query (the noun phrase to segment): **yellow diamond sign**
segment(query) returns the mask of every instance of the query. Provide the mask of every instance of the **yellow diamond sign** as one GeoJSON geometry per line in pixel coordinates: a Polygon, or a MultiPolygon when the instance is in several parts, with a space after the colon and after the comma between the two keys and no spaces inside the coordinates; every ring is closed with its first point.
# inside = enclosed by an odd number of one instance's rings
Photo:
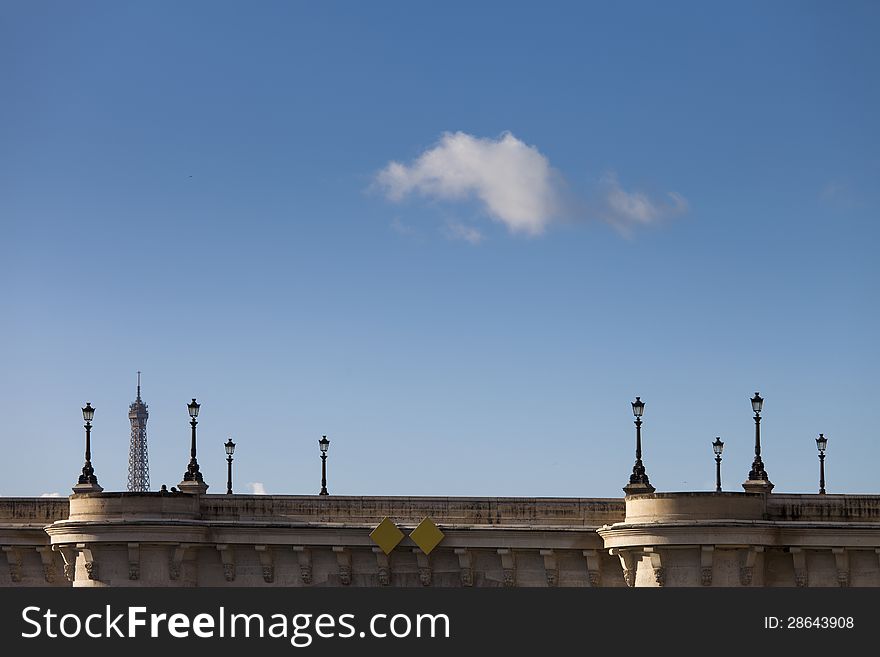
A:
{"type": "Polygon", "coordinates": [[[404,535],[388,517],[385,517],[379,525],[370,533],[370,537],[383,551],[386,555],[390,554],[393,550],[404,537],[404,535]]]}
{"type": "Polygon", "coordinates": [[[444,535],[431,519],[427,517],[411,532],[410,537],[423,552],[427,555],[442,541],[444,535]]]}

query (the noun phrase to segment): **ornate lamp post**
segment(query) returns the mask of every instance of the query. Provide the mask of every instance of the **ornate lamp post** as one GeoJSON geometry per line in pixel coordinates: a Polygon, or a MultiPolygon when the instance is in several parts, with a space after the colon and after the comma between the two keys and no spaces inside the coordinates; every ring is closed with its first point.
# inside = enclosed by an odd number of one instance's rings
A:
{"type": "Polygon", "coordinates": [[[825,452],[827,445],[828,439],[824,437],[824,434],[820,433],[816,440],[817,448],[819,453],[820,471],[819,494],[822,495],[826,494],[825,485],[825,472],[824,468],[825,452]]]}
{"type": "Polygon", "coordinates": [[[228,440],[224,445],[227,456],[228,469],[227,488],[227,494],[232,494],[232,468],[233,456],[235,448],[235,445],[230,436],[228,440]]]}
{"type": "Polygon", "coordinates": [[[713,451],[715,455],[716,467],[716,492],[722,492],[721,479],[721,467],[722,453],[724,444],[718,436],[712,444],[713,451]]]}
{"type": "Polygon", "coordinates": [[[774,485],[770,482],[761,457],[760,432],[760,424],[761,418],[760,414],[762,410],[764,400],[757,391],[754,396],[750,401],[754,412],[755,426],[755,457],[749,475],[748,480],[743,484],[743,488],[748,492],[762,492],[767,493],[771,492],[774,485]]]}
{"type": "Polygon", "coordinates": [[[98,483],[91,461],[90,436],[91,424],[94,414],[95,409],[87,402],[86,406],[82,408],[86,436],[85,443],[85,462],[82,470],[82,474],[79,476],[77,485],[73,487],[74,493],[101,492],[103,489],[98,483]]]}
{"type": "Polygon", "coordinates": [[[326,484],[327,484],[326,477],[326,467],[327,453],[330,442],[325,435],[318,441],[321,454],[322,464],[322,476],[321,489],[319,495],[329,495],[326,484]]]}
{"type": "Polygon", "coordinates": [[[642,422],[641,417],[644,411],[645,404],[637,396],[635,401],[631,403],[636,427],[636,459],[630,479],[629,484],[623,489],[627,495],[642,493],[653,493],[655,489],[650,483],[642,462],[641,439],[641,428],[642,422]]]}
{"type": "Polygon", "coordinates": [[[204,482],[197,460],[196,425],[200,407],[195,398],[187,406],[191,420],[191,457],[186,472],[184,473],[183,480],[178,487],[182,492],[200,493],[204,493],[208,487],[204,482]]]}

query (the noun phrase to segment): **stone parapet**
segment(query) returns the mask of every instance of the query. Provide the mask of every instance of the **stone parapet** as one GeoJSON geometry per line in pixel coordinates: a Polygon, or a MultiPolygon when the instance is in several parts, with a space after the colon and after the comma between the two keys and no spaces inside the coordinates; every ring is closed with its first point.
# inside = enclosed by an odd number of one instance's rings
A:
{"type": "Polygon", "coordinates": [[[76,494],[71,496],[68,520],[74,522],[105,521],[123,520],[127,522],[145,520],[194,520],[200,517],[200,500],[198,496],[181,493],[161,492],[134,493],[122,492],[102,492],[98,493],[76,494]]]}
{"type": "Polygon", "coordinates": [[[880,495],[835,495],[803,494],[773,494],[768,496],[766,502],[766,511],[768,519],[784,521],[802,521],[875,523],[880,524],[880,495]]]}
{"type": "Polygon", "coordinates": [[[433,497],[357,496],[280,496],[206,495],[201,497],[201,518],[216,520],[294,520],[308,522],[376,523],[386,516],[402,522],[418,523],[427,516],[450,525],[521,526],[595,527],[622,519],[624,508],[623,499],[573,498],[433,497]]]}
{"type": "Polygon", "coordinates": [[[764,520],[766,498],[763,494],[743,493],[718,493],[686,492],[684,493],[657,493],[644,495],[628,496],[626,500],[625,523],[630,524],[678,521],[717,520],[723,519],[740,520],[764,520]]]}
{"type": "Polygon", "coordinates": [[[58,498],[0,498],[0,586],[466,586],[529,586],[880,586],[880,496],[694,492],[633,494],[623,499],[571,498],[202,495],[167,491],[151,493],[90,493],[58,498]],[[369,535],[386,516],[404,534],[387,554],[369,535]],[[426,555],[410,535],[426,517],[442,532],[442,539],[426,555]]]}

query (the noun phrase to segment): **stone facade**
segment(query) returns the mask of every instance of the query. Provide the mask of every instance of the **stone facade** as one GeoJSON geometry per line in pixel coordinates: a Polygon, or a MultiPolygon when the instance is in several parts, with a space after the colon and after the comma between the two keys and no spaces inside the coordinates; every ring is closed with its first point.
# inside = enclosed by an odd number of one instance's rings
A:
{"type": "Polygon", "coordinates": [[[68,499],[0,497],[0,586],[184,586],[551,587],[696,586],[880,586],[880,496],[763,494],[755,493],[658,493],[631,495],[622,499],[197,495],[177,492],[135,493],[76,493],[68,499]],[[426,555],[408,535],[425,518],[430,518],[444,533],[441,542],[426,555]],[[369,536],[387,516],[406,536],[387,555],[369,536]]]}

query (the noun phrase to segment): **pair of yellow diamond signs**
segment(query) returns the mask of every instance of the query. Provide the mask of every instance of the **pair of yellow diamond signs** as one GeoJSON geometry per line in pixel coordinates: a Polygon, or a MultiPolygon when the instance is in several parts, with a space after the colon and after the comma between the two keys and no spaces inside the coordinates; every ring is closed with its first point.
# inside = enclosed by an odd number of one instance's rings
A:
{"type": "MultiPolygon", "coordinates": [[[[440,543],[445,536],[431,519],[426,516],[409,535],[415,544],[427,555],[440,543]]],[[[404,533],[386,516],[379,525],[370,533],[370,537],[382,550],[387,555],[391,553],[404,537],[404,533]]]]}

